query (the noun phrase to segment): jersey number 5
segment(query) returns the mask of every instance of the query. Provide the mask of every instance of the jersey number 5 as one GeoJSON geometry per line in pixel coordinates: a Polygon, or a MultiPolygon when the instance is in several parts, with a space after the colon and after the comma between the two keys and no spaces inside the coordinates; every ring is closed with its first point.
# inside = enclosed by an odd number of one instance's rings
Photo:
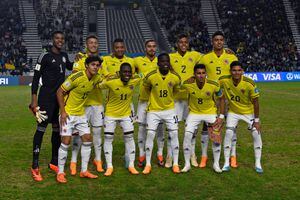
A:
{"type": "Polygon", "coordinates": [[[221,74],[221,67],[216,67],[216,74],[219,75],[221,74]]]}

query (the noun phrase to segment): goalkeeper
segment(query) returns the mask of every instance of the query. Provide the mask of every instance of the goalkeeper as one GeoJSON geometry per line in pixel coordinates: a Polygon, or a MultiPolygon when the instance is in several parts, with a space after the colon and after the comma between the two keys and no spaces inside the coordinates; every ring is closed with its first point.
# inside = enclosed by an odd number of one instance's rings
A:
{"type": "Polygon", "coordinates": [[[194,76],[182,83],[182,87],[188,91],[189,97],[188,101],[189,109],[189,114],[186,120],[184,141],[183,146],[185,162],[185,166],[180,172],[188,172],[191,168],[190,164],[191,150],[191,145],[192,139],[196,137],[198,130],[198,126],[202,121],[207,124],[211,131],[210,136],[213,141],[212,145],[214,161],[213,168],[215,172],[219,173],[223,172],[222,171],[219,166],[219,162],[221,149],[221,135],[220,135],[222,123],[222,116],[217,117],[217,109],[216,104],[214,98],[222,96],[222,92],[218,83],[205,78],[207,77],[205,65],[201,64],[197,64],[194,68],[194,76]]]}
{"type": "Polygon", "coordinates": [[[56,91],[64,81],[66,68],[70,70],[72,69],[72,63],[69,61],[68,56],[65,52],[60,52],[64,44],[64,34],[58,30],[52,34],[52,41],[53,45],[50,50],[41,54],[38,59],[34,70],[34,74],[31,91],[32,97],[31,103],[29,107],[34,114],[38,123],[37,124],[37,128],[33,140],[33,158],[31,172],[32,176],[35,181],[42,181],[43,179],[40,172],[39,165],[39,157],[43,136],[46,130],[48,123],[52,123],[52,135],[51,139],[52,147],[52,158],[48,166],[52,170],[56,172],[58,171],[58,151],[60,144],[59,124],[58,120],[59,112],[59,108],[56,96],[56,91]],[[42,80],[42,85],[39,89],[39,83],[40,77],[42,80]]]}

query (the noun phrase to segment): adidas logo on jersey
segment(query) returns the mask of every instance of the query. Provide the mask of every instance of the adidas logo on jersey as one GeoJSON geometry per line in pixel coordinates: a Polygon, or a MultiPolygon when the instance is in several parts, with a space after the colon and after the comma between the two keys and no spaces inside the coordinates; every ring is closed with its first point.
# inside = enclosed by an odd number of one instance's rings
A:
{"type": "Polygon", "coordinates": [[[118,88],[114,89],[117,90],[121,90],[118,88]]]}

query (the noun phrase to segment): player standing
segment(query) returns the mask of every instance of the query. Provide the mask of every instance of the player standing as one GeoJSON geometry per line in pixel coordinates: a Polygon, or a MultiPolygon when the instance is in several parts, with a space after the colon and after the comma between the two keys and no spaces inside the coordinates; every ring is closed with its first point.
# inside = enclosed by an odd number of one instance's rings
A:
{"type": "MultiPolygon", "coordinates": [[[[170,60],[172,68],[181,78],[183,82],[193,76],[193,71],[194,67],[199,61],[202,55],[198,52],[189,50],[189,39],[187,35],[182,34],[178,37],[176,45],[177,47],[177,52],[170,54],[170,60]]],[[[189,110],[188,105],[188,94],[186,89],[182,88],[175,96],[175,108],[178,118],[179,122],[181,121],[185,121],[188,115],[189,110]]],[[[197,158],[195,152],[195,145],[196,141],[193,137],[191,152],[192,151],[191,161],[193,166],[198,167],[197,158]]],[[[172,160],[171,156],[169,140],[168,141],[168,155],[166,159],[166,164],[164,165],[168,168],[172,166],[172,160]]],[[[196,128],[195,132],[199,131],[196,128]]]]}
{"type": "Polygon", "coordinates": [[[170,70],[171,68],[169,55],[167,53],[163,53],[158,56],[158,69],[148,73],[144,80],[144,85],[146,89],[150,92],[150,96],[148,104],[147,117],[147,136],[145,150],[146,148],[146,165],[143,171],[143,174],[149,174],[151,171],[151,159],[153,146],[153,142],[156,132],[158,126],[160,122],[165,122],[166,124],[171,142],[172,153],[174,162],[173,163],[173,173],[180,173],[180,170],[178,164],[179,149],[178,134],[178,118],[176,114],[174,103],[174,92],[176,93],[179,89],[181,81],[180,76],[175,72],[170,70]]]}
{"type": "MultiPolygon", "coordinates": [[[[182,87],[187,89],[189,97],[188,105],[190,111],[186,121],[185,129],[185,133],[183,145],[185,162],[185,167],[180,171],[184,172],[188,172],[190,169],[190,158],[192,155],[192,143],[193,137],[196,137],[195,130],[197,130],[199,125],[202,121],[207,124],[211,126],[215,123],[219,123],[223,121],[217,117],[217,109],[214,97],[222,97],[222,92],[218,83],[205,78],[207,76],[205,67],[203,64],[199,64],[194,67],[194,76],[187,80],[183,83],[182,87]]],[[[212,145],[214,160],[213,168],[217,173],[221,173],[222,171],[219,166],[219,162],[221,150],[221,144],[215,143],[214,141],[212,145]]]]}
{"type": "Polygon", "coordinates": [[[43,179],[40,172],[39,165],[39,157],[43,136],[46,130],[48,123],[52,123],[52,135],[51,139],[52,147],[52,158],[49,165],[50,169],[56,172],[58,171],[58,150],[60,143],[59,126],[59,122],[58,118],[59,114],[59,106],[56,97],[56,91],[63,82],[65,78],[65,68],[72,70],[72,64],[70,62],[66,53],[61,51],[65,41],[64,38],[64,34],[60,31],[55,31],[52,35],[52,39],[53,45],[49,51],[42,53],[39,57],[35,67],[31,90],[32,96],[30,107],[37,117],[38,124],[33,140],[33,158],[31,171],[33,179],[36,181],[42,181],[43,179]],[[37,94],[39,87],[39,81],[42,77],[42,85],[40,88],[38,96],[37,94]]]}
{"type": "Polygon", "coordinates": [[[135,86],[139,84],[141,79],[140,77],[136,78],[132,78],[132,68],[129,63],[122,63],[119,72],[120,78],[117,78],[101,83],[100,88],[103,89],[108,89],[108,94],[105,112],[105,123],[104,134],[105,138],[104,143],[104,152],[106,160],[107,168],[104,176],[111,176],[113,172],[112,157],[113,146],[112,145],[116,124],[119,123],[123,130],[125,143],[125,155],[128,155],[129,161],[128,169],[131,174],[139,174],[139,172],[134,168],[135,154],[134,129],[133,120],[131,116],[131,104],[135,86]]]}
{"type": "MultiPolygon", "coordinates": [[[[225,39],[224,38],[224,34],[220,31],[218,31],[213,34],[212,38],[212,42],[213,50],[205,55],[201,58],[200,63],[205,65],[208,78],[212,80],[217,82],[220,77],[226,75],[230,75],[230,65],[233,61],[237,61],[238,59],[231,50],[224,48],[225,39]]],[[[207,151],[209,139],[207,128],[204,124],[201,138],[201,142],[202,154],[201,161],[199,167],[203,168],[206,167],[207,159],[208,159],[207,155],[207,151]]],[[[237,167],[236,152],[236,144],[237,140],[236,133],[234,133],[232,144],[231,159],[231,166],[235,168],[237,167]]]]}
{"type": "MultiPolygon", "coordinates": [[[[229,103],[229,109],[226,121],[226,133],[224,141],[224,152],[225,162],[222,171],[229,171],[230,169],[229,163],[231,146],[232,140],[233,135],[239,121],[242,120],[248,124],[248,128],[252,134],[254,146],[255,160],[255,169],[257,173],[264,173],[261,164],[262,142],[260,131],[259,112],[259,92],[254,82],[249,78],[243,76],[243,70],[241,64],[237,61],[231,62],[230,69],[231,75],[224,76],[220,77],[219,81],[222,89],[225,95],[221,99],[221,109],[225,104],[225,96],[229,103]]],[[[224,109],[219,112],[224,115],[224,109]]]]}
{"type": "Polygon", "coordinates": [[[70,75],[57,91],[57,97],[60,109],[60,123],[61,129],[60,133],[62,140],[59,150],[59,158],[58,162],[59,166],[59,171],[57,175],[56,180],[60,183],[66,183],[67,179],[65,178],[64,167],[67,159],[68,149],[70,145],[72,134],[75,130],[79,132],[82,140],[81,155],[81,168],[80,177],[93,178],[97,178],[98,176],[91,174],[88,170],[88,164],[91,152],[92,138],[90,133],[90,129],[88,125],[88,121],[85,114],[84,104],[89,94],[97,85],[101,80],[100,75],[98,75],[98,71],[101,65],[101,60],[98,56],[88,57],[85,61],[86,71],[80,71],[74,74],[70,75]]]}
{"type": "MultiPolygon", "coordinates": [[[[94,88],[90,93],[87,98],[85,104],[85,113],[91,127],[93,135],[93,142],[95,153],[95,158],[92,163],[96,166],[98,172],[103,172],[102,162],[101,155],[102,143],[101,134],[104,118],[104,109],[102,101],[102,93],[100,88],[94,88]]],[[[85,71],[86,69],[85,64],[85,60],[90,56],[99,56],[98,47],[98,39],[95,35],[91,35],[86,38],[86,53],[79,53],[81,58],[76,62],[74,64],[73,69],[73,73],[80,71],[85,71]]],[[[70,166],[71,175],[75,175],[77,170],[76,169],[77,158],[81,144],[81,140],[79,135],[77,134],[73,134],[72,157],[71,161],[70,166]]],[[[97,72],[101,75],[101,69],[97,72]]]]}
{"type": "MultiPolygon", "coordinates": [[[[139,98],[137,112],[137,121],[139,124],[138,138],[139,154],[139,164],[138,162],[139,167],[143,167],[146,158],[145,153],[146,131],[146,125],[147,107],[149,98],[149,94],[144,87],[142,82],[140,85],[139,98]]],[[[157,47],[155,40],[151,39],[145,42],[145,56],[141,56],[134,58],[135,63],[136,67],[135,67],[137,72],[146,75],[150,72],[157,69],[157,58],[155,55],[157,47]]],[[[157,147],[158,145],[157,157],[159,166],[164,166],[163,156],[164,136],[163,125],[164,124],[160,123],[157,129],[157,147]]]]}

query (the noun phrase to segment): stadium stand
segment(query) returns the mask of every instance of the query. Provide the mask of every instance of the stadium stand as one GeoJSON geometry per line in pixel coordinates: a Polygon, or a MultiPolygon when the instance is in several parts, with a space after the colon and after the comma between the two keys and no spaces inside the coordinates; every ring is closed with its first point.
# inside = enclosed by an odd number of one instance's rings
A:
{"type": "Polygon", "coordinates": [[[292,7],[293,9],[294,7],[295,19],[295,20],[298,26],[299,32],[300,30],[300,2],[297,0],[290,0],[292,7]]]}
{"type": "Polygon", "coordinates": [[[0,73],[2,75],[16,75],[23,74],[23,72],[28,72],[29,68],[27,62],[27,53],[26,46],[22,38],[22,32],[26,29],[25,25],[21,23],[20,14],[18,8],[18,2],[6,0],[2,0],[0,3],[0,64],[1,68],[0,73]]]}
{"type": "Polygon", "coordinates": [[[228,0],[224,1],[218,1],[217,5],[222,24],[223,29],[227,38],[227,45],[236,52],[243,65],[247,67],[246,71],[292,71],[297,70],[300,64],[299,59],[300,58],[287,20],[283,4],[281,0],[274,0],[256,1],[254,4],[252,1],[232,0],[228,0]]]}
{"type": "Polygon", "coordinates": [[[62,30],[65,34],[65,47],[68,52],[73,52],[82,49],[83,41],[82,37],[84,24],[83,23],[82,0],[73,0],[75,1],[65,0],[58,1],[56,0],[48,1],[44,0],[35,1],[35,7],[38,23],[38,30],[40,37],[42,41],[43,48],[48,48],[51,37],[51,33],[55,30],[62,30]]]}
{"type": "Polygon", "coordinates": [[[177,36],[182,33],[187,33],[190,37],[190,47],[195,50],[202,52],[208,52],[211,48],[210,38],[209,37],[206,24],[203,21],[200,14],[201,2],[197,0],[188,1],[182,1],[162,0],[158,1],[152,0],[152,3],[159,18],[162,26],[167,30],[168,34],[168,38],[170,42],[173,47],[175,45],[177,36]]]}

